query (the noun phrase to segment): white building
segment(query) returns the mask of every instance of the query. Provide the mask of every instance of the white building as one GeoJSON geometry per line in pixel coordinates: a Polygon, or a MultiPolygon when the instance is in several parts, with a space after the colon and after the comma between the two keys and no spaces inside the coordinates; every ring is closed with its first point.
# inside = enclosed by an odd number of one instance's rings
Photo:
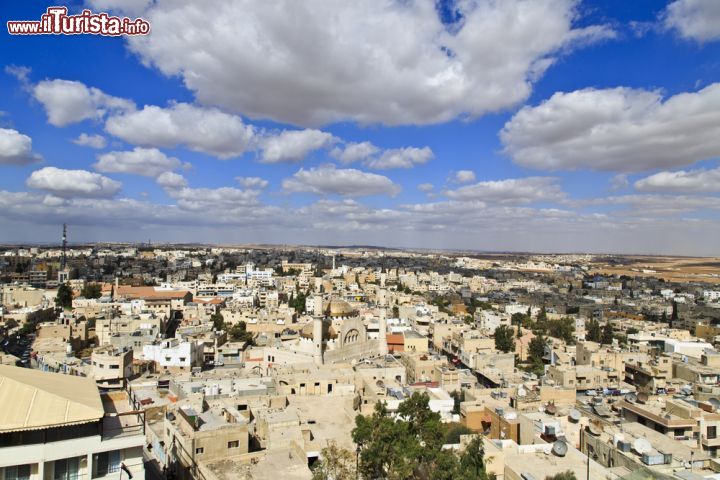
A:
{"type": "Polygon", "coordinates": [[[711,302],[720,300],[720,290],[716,290],[712,291],[710,290],[705,290],[707,291],[703,291],[703,298],[707,301],[711,301],[711,302]]]}
{"type": "Polygon", "coordinates": [[[511,318],[510,314],[502,312],[498,312],[493,310],[477,310],[476,320],[477,320],[479,328],[484,330],[493,331],[501,325],[505,325],[509,326],[511,318]]]}
{"type": "Polygon", "coordinates": [[[143,345],[143,356],[145,360],[153,361],[160,367],[166,369],[172,368],[189,369],[202,366],[203,362],[204,345],[202,342],[186,341],[181,341],[175,338],[163,340],[157,344],[147,345],[143,345]]]}
{"type": "Polygon", "coordinates": [[[710,343],[704,342],[684,341],[673,339],[664,339],[664,351],[667,353],[675,353],[698,359],[700,359],[703,353],[707,350],[713,351],[714,349],[710,343]]]}

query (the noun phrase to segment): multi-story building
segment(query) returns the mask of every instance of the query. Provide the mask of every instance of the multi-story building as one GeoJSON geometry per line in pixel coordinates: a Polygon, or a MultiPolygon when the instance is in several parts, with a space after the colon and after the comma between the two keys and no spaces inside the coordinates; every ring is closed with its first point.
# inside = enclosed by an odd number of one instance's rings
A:
{"type": "Polygon", "coordinates": [[[46,373],[18,367],[0,366],[0,478],[29,480],[119,478],[121,470],[138,478],[144,478],[144,467],[142,449],[145,442],[144,415],[134,411],[124,393],[101,395],[92,379],[53,373],[46,373]]]}
{"type": "Polygon", "coordinates": [[[189,370],[193,367],[201,367],[203,364],[203,357],[204,345],[202,342],[190,341],[181,341],[175,338],[170,338],[151,345],[145,345],[143,348],[143,355],[144,359],[154,362],[161,369],[167,369],[189,370]]]}
{"type": "Polygon", "coordinates": [[[120,349],[110,346],[104,346],[93,351],[91,356],[92,370],[92,375],[99,387],[106,388],[124,388],[127,379],[133,375],[133,349],[120,349]]]}

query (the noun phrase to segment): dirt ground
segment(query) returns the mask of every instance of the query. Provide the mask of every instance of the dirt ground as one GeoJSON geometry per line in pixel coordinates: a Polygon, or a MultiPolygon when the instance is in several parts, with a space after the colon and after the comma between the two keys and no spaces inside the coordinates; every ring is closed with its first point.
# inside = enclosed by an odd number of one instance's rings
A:
{"type": "Polygon", "coordinates": [[[696,257],[615,257],[611,258],[599,259],[589,265],[593,273],[639,276],[662,278],[669,281],[686,282],[703,282],[720,284],[720,257],[714,257],[700,258],[696,257]]]}

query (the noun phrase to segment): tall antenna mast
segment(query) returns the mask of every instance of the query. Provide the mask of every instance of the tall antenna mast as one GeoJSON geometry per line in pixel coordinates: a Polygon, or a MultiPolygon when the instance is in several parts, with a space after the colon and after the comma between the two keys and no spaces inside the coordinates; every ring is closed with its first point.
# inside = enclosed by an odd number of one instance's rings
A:
{"type": "Polygon", "coordinates": [[[66,259],[67,243],[67,225],[63,224],[62,247],[61,269],[64,270],[66,269],[66,263],[67,257],[66,259]]]}

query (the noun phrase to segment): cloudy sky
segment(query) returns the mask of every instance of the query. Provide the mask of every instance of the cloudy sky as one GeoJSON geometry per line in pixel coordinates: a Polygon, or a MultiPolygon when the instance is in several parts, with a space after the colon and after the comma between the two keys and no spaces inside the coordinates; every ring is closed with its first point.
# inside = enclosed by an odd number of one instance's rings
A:
{"type": "MultiPolygon", "coordinates": [[[[58,241],[63,221],[69,224],[71,241],[162,241],[228,243],[356,244],[506,251],[656,253],[720,256],[720,2],[716,0],[369,0],[360,2],[318,0],[261,2],[250,0],[88,0],[67,3],[72,13],[86,7],[149,20],[153,31],[146,37],[48,36],[11,36],[3,29],[0,45],[0,242],[49,242],[58,241]]],[[[48,4],[16,0],[1,2],[2,20],[38,20],[48,4]]]]}

